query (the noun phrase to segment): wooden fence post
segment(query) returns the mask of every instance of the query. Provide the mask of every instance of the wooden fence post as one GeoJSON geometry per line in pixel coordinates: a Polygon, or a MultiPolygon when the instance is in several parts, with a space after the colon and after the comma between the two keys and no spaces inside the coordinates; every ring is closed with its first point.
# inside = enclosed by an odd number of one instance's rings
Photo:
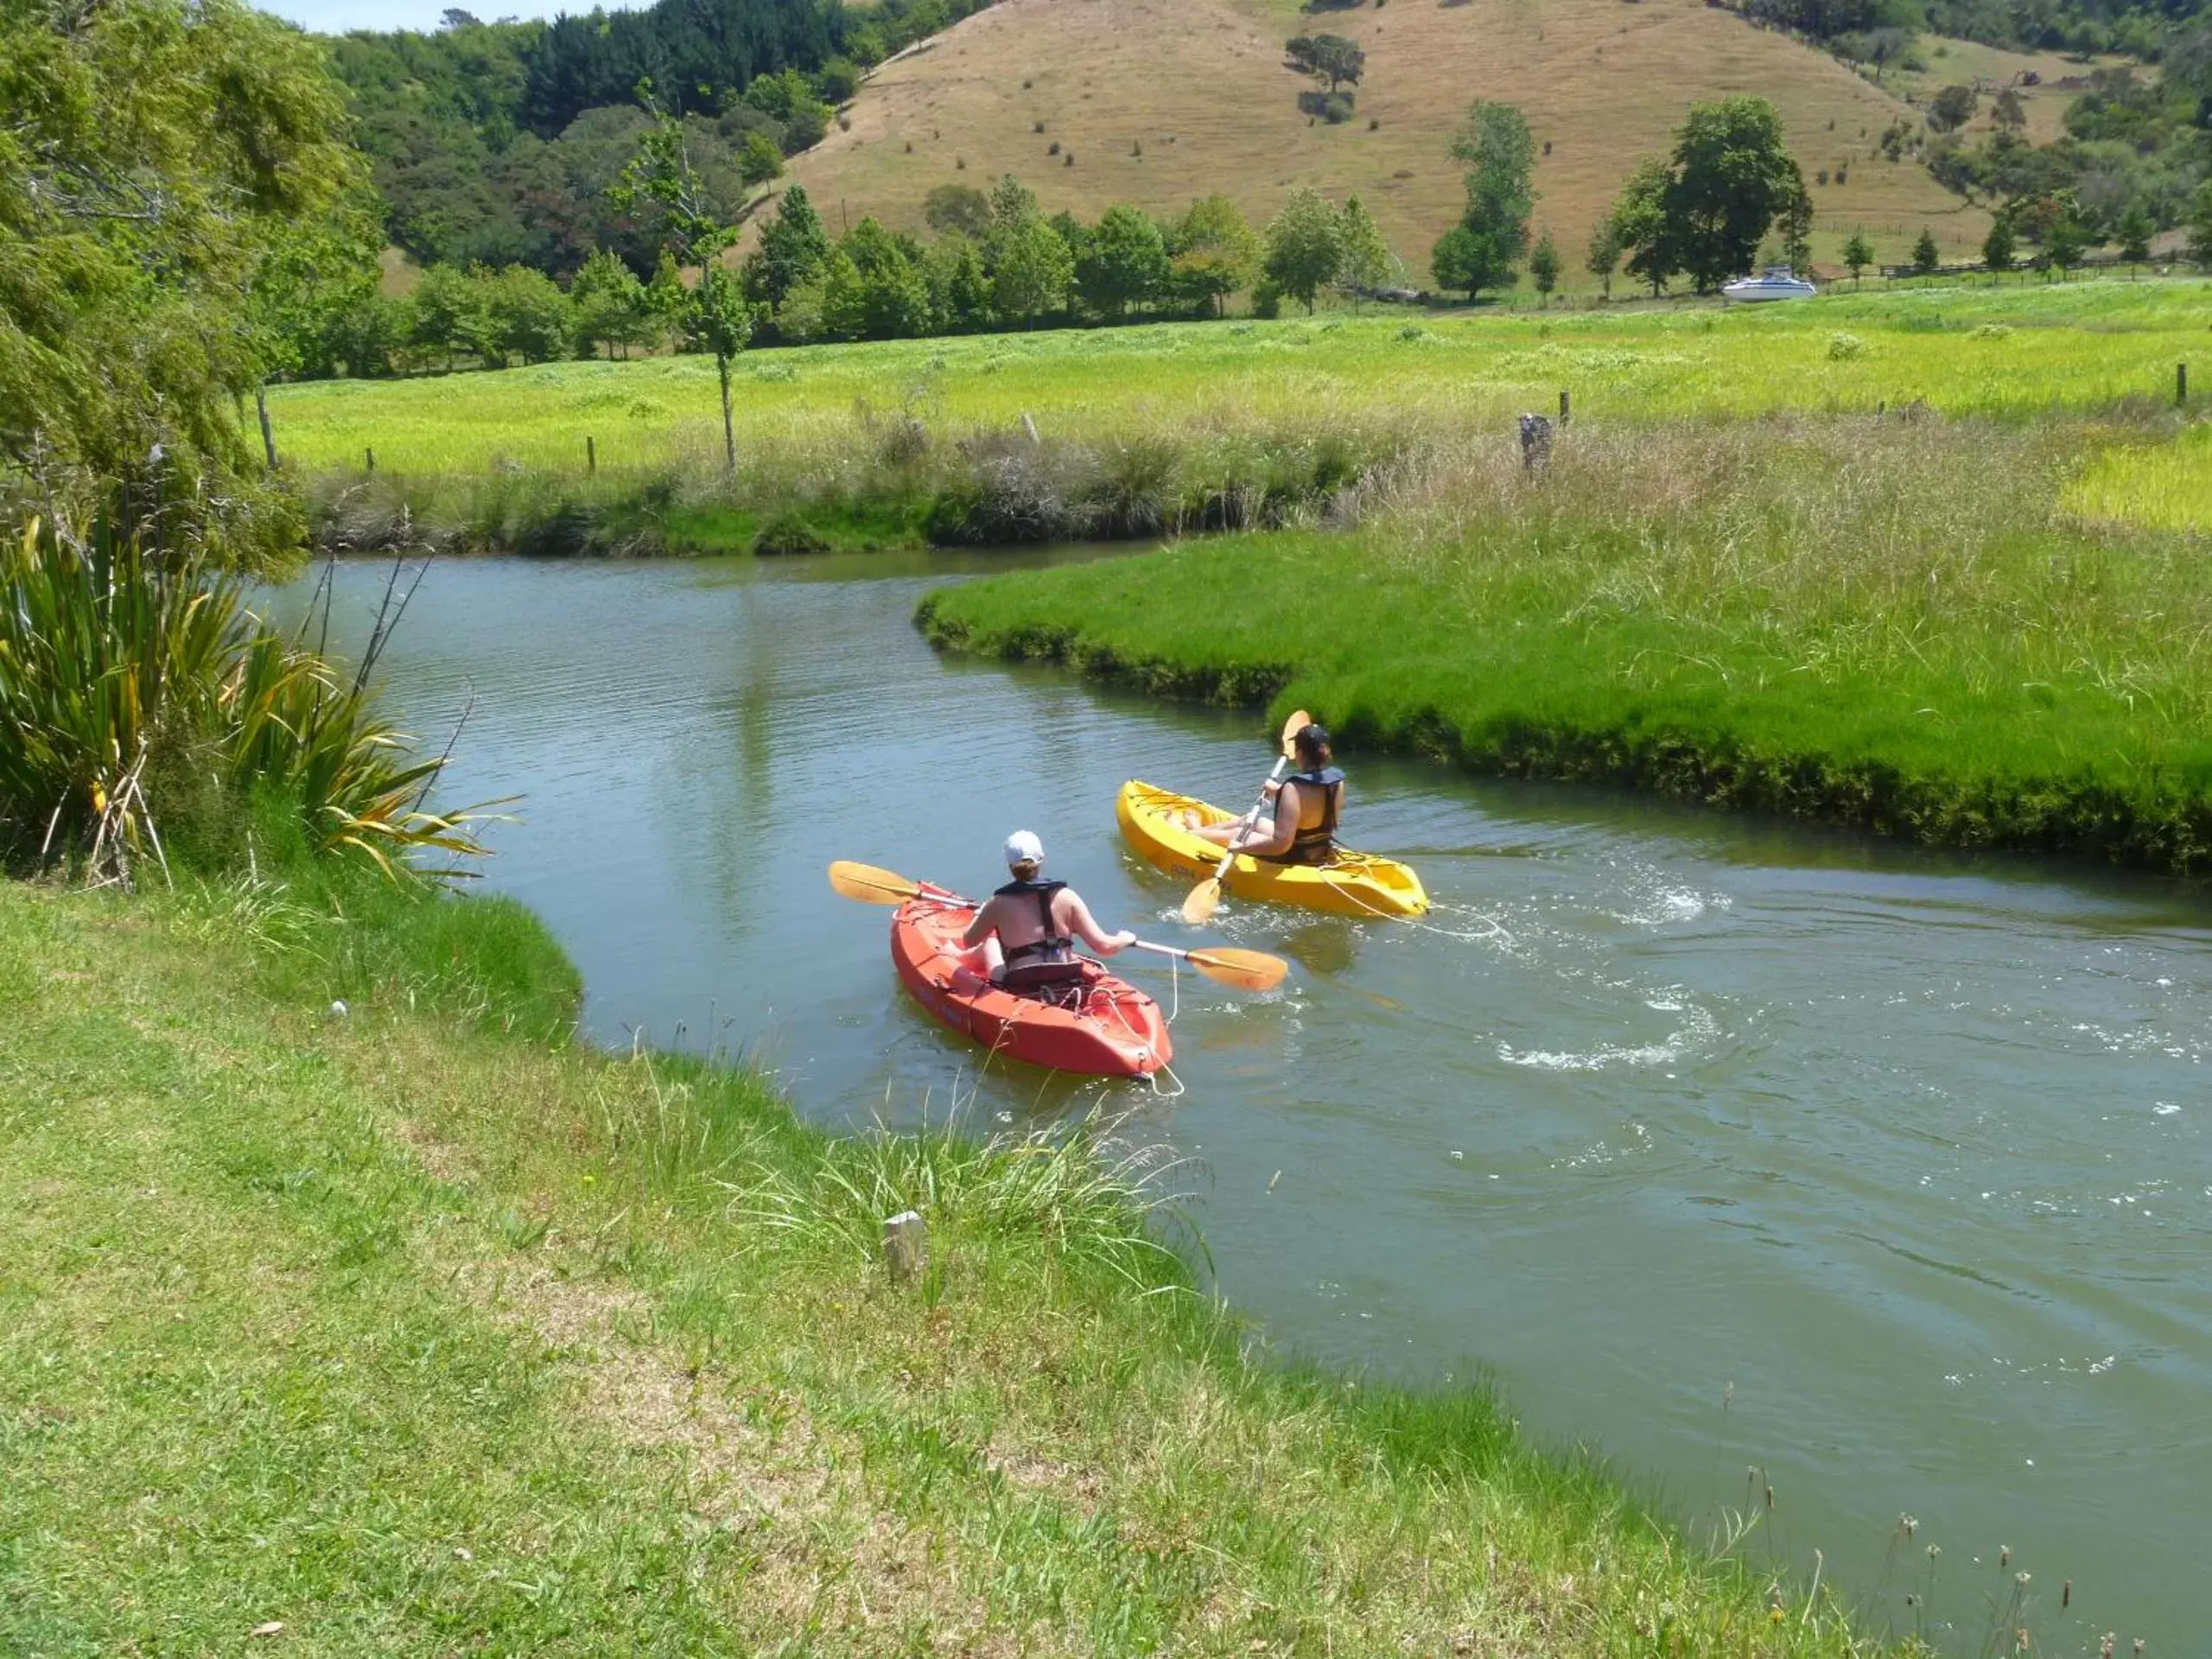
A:
{"type": "Polygon", "coordinates": [[[1569,423],[1571,414],[1570,391],[1563,387],[1559,393],[1559,407],[1558,425],[1562,429],[1569,423]]]}
{"type": "Polygon", "coordinates": [[[588,435],[586,439],[587,449],[588,475],[595,475],[596,469],[595,441],[593,436],[588,435]]]}
{"type": "Polygon", "coordinates": [[[2186,406],[2188,400],[2188,366],[2185,361],[2177,363],[2176,379],[2176,399],[2177,406],[2186,406]]]}
{"type": "Polygon", "coordinates": [[[372,447],[365,448],[365,466],[366,473],[372,475],[376,470],[376,464],[373,448],[372,447]]]}
{"type": "Polygon", "coordinates": [[[885,1220],[883,1248],[889,1274],[895,1282],[907,1282],[918,1276],[926,1268],[928,1257],[926,1225],[923,1216],[911,1209],[885,1220]]]}

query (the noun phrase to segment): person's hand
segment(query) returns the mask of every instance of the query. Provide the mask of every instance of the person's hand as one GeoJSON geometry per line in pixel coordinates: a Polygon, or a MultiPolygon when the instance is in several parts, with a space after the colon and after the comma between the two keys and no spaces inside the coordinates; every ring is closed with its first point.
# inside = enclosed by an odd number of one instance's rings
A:
{"type": "Polygon", "coordinates": [[[1273,799],[1279,795],[1281,786],[1280,782],[1271,779],[1263,785],[1262,795],[1265,798],[1273,799]]]}
{"type": "Polygon", "coordinates": [[[1132,931],[1123,930],[1113,936],[1111,943],[1112,953],[1116,954],[1135,944],[1136,937],[1132,931]]]}

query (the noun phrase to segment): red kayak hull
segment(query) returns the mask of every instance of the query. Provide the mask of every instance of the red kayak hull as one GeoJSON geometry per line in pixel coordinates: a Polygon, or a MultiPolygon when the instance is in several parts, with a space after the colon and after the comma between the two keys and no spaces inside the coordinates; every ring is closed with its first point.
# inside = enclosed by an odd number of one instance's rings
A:
{"type": "Polygon", "coordinates": [[[914,997],[934,1018],[997,1052],[1034,1065],[1086,1075],[1147,1077],[1170,1062],[1172,1051],[1167,1025],[1154,1000],[1087,959],[1085,988],[1078,1007],[1061,1007],[977,982],[972,974],[960,972],[961,939],[976,912],[968,902],[925,897],[903,904],[893,916],[891,951],[899,977],[914,997]]]}

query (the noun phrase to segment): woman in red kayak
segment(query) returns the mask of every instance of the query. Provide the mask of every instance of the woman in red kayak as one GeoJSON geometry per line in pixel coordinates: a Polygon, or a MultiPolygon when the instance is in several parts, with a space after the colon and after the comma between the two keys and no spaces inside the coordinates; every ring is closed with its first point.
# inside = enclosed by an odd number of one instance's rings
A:
{"type": "Polygon", "coordinates": [[[1344,780],[1343,772],[1333,766],[1329,734],[1319,723],[1309,723],[1299,730],[1293,741],[1300,769],[1279,784],[1267,786],[1272,804],[1244,833],[1241,819],[1210,825],[1190,821],[1186,826],[1202,838],[1226,849],[1233,841],[1238,852],[1277,863],[1325,865],[1333,855],[1344,780]]]}
{"type": "Polygon", "coordinates": [[[1045,856],[1039,838],[1029,830],[1017,830],[1006,842],[1005,856],[1014,880],[997,889],[979,910],[963,938],[974,966],[1006,990],[1046,995],[1083,979],[1082,963],[1072,948],[1078,938],[1102,956],[1111,957],[1135,941],[1130,931],[1109,934],[1099,928],[1082,898],[1063,881],[1039,880],[1045,856]]]}

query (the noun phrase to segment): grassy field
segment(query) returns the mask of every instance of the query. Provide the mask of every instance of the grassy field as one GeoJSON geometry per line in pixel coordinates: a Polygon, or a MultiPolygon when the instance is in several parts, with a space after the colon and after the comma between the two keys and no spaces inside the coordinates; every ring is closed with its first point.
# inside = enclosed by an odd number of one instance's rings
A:
{"type": "Polygon", "coordinates": [[[1747,92],[1774,100],[1816,199],[1815,253],[1831,266],[1853,231],[1865,231],[1885,257],[1902,260],[1924,227],[1953,257],[1968,257],[1987,232],[1987,214],[1943,190],[1918,163],[1883,160],[1874,146],[1885,127],[1915,112],[1824,54],[1694,0],[1461,1],[1332,9],[1320,24],[1289,0],[1005,0],[873,73],[837,129],[792,167],[833,227],[868,214],[917,231],[929,189],[1014,172],[1038,190],[1047,212],[1066,207],[1089,219],[1120,200],[1165,213],[1220,190],[1262,223],[1297,184],[1363,198],[1417,283],[1428,286],[1428,251],[1464,205],[1460,171],[1446,146],[1472,98],[1505,99],[1524,108],[1540,145],[1535,224],[1552,229],[1567,255],[1567,286],[1595,289],[1582,270],[1581,249],[1639,158],[1664,151],[1691,101],[1747,92]],[[1321,27],[1358,41],[1368,54],[1354,121],[1314,124],[1295,104],[1303,83],[1281,64],[1284,40],[1321,27]]]}
{"type": "Polygon", "coordinates": [[[1380,745],[1433,753],[1484,771],[1624,780],[1712,802],[1821,817],[1940,842],[2060,849],[2169,871],[2212,869],[2212,574],[2201,537],[2080,520],[2073,505],[2093,486],[2127,502],[2161,456],[2203,457],[2197,441],[2122,451],[2106,465],[2138,474],[2073,484],[2079,435],[2066,427],[1912,417],[1789,417],[1719,427],[1571,429],[1547,475],[1530,479],[1505,457],[1379,483],[1362,530],[1189,545],[1128,562],[997,577],[934,596],[924,620],[939,642],[972,651],[1056,659],[1176,694],[1309,706],[1358,750],[1380,745]]]}
{"type": "Polygon", "coordinates": [[[1530,1451],[1489,1399],[1466,1391],[1419,1396],[1264,1364],[1154,1239],[1142,1202],[1175,1172],[1109,1164],[1089,1140],[823,1139],[743,1073],[584,1052],[562,1033],[574,979],[525,915],[506,905],[420,903],[352,883],[212,885],[137,902],[0,883],[0,1650],[27,1656],[270,1649],[350,1656],[478,1650],[541,1654],[1593,1652],[1862,1653],[1829,1595],[1773,1586],[1656,1526],[1604,1471],[1530,1451]],[[892,1285],[875,1260],[880,1217],[911,1205],[927,1214],[933,1255],[919,1283],[892,1285]]]}
{"type": "MultiPolygon", "coordinates": [[[[1662,306],[1534,313],[1388,311],[1262,322],[1180,324],[809,347],[747,354],[737,365],[737,435],[747,479],[830,481],[869,461],[907,413],[938,443],[1015,430],[1027,411],[1046,437],[1221,436],[1282,432],[1308,437],[1347,426],[1442,435],[1503,427],[1522,409],[1550,410],[1565,387],[1586,419],[1654,422],[1800,410],[1872,412],[1922,400],[1947,416],[2095,411],[2124,398],[2170,399],[2176,362],[2203,350],[2209,286],[2199,281],[2034,282],[1850,291],[1847,284],[1809,303],[1759,310],[1662,306]]],[[[719,408],[712,360],[677,356],[628,363],[575,363],[395,382],[332,381],[280,388],[270,397],[279,449],[302,472],[359,472],[372,448],[382,474],[478,477],[501,465],[579,477],[589,436],[609,474],[714,467],[719,456],[719,408]]]]}

